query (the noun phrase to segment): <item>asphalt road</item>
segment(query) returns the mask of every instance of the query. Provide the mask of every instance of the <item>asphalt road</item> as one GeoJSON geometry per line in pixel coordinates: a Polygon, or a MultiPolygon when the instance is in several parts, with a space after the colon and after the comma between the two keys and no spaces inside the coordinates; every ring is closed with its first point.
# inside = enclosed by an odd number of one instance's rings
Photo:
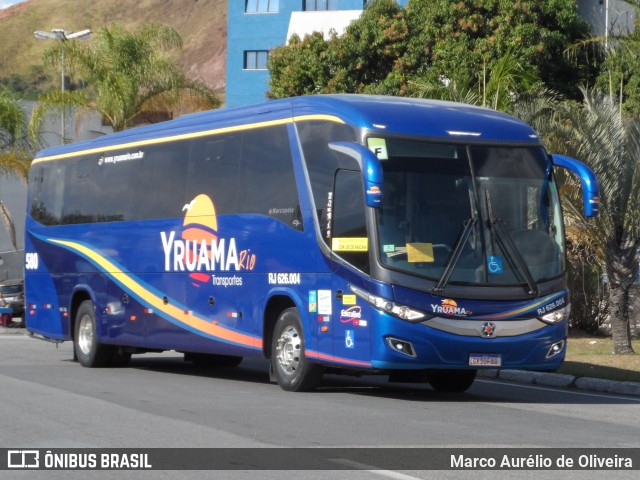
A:
{"type": "MultiPolygon", "coordinates": [[[[0,448],[204,448],[229,447],[445,447],[454,448],[489,447],[497,450],[508,447],[597,448],[640,448],[640,398],[601,394],[529,385],[510,384],[498,380],[480,379],[463,395],[436,393],[427,385],[387,384],[386,379],[375,377],[361,378],[326,376],[324,385],[317,392],[300,394],[284,392],[276,384],[269,384],[266,361],[246,360],[234,369],[201,369],[184,362],[181,355],[171,353],[134,356],[128,368],[87,369],[72,361],[72,346],[68,342],[57,346],[16,333],[0,334],[0,448]]],[[[191,472],[154,472],[88,472],[38,472],[37,478],[200,478],[191,472]]],[[[479,478],[471,472],[391,472],[335,472],[334,478],[479,478]]],[[[224,472],[208,478],[301,478],[291,472],[224,472]]],[[[602,472],[561,472],[562,478],[601,478],[602,472]]],[[[558,472],[520,472],[518,478],[553,478],[558,472]]],[[[0,472],[0,478],[34,478],[35,472],[9,472],[0,472]]],[[[637,471],[607,472],[609,478],[637,478],[637,471]]],[[[513,472],[485,472],[488,478],[513,478],[513,472]]],[[[305,472],[304,478],[327,478],[326,471],[305,472]]]]}

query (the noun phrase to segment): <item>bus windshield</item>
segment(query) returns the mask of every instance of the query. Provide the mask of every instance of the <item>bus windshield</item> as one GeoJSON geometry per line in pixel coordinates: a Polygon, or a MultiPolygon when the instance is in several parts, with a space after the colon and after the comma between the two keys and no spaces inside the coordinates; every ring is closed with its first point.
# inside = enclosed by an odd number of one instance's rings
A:
{"type": "Polygon", "coordinates": [[[385,144],[384,154],[380,157],[384,172],[383,207],[376,212],[381,264],[391,269],[435,280],[441,289],[448,283],[504,285],[528,285],[530,292],[535,292],[539,282],[556,277],[564,271],[564,252],[562,220],[557,191],[549,161],[543,149],[538,147],[527,147],[445,144],[393,139],[374,139],[374,144],[385,144]]]}

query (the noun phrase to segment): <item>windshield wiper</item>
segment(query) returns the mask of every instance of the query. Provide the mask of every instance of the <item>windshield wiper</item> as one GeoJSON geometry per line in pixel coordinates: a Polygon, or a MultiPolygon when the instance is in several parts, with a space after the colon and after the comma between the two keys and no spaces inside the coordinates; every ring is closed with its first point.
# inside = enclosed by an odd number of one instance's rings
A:
{"type": "Polygon", "coordinates": [[[464,247],[477,222],[477,218],[475,216],[464,221],[462,231],[456,242],[454,249],[451,254],[446,265],[442,275],[433,290],[439,293],[443,291],[449,280],[462,253],[464,247]]]}
{"type": "Polygon", "coordinates": [[[485,196],[489,221],[488,221],[490,233],[493,239],[495,230],[495,237],[501,249],[512,266],[518,266],[523,275],[529,289],[528,294],[538,297],[539,291],[536,284],[526,263],[505,227],[501,219],[494,216],[489,191],[485,189],[485,196]]]}

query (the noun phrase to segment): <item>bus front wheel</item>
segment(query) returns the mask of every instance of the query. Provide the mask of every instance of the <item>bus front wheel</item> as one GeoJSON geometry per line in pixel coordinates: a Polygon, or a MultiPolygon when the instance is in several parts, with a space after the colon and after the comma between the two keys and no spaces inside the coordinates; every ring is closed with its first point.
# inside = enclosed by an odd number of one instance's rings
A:
{"type": "Polygon", "coordinates": [[[76,314],[74,342],[74,348],[76,356],[80,364],[85,367],[100,367],[108,365],[112,358],[113,354],[113,350],[111,346],[100,344],[98,341],[96,330],[95,309],[92,301],[86,300],[81,303],[76,314]]]}
{"type": "Polygon", "coordinates": [[[321,382],[323,371],[321,366],[308,361],[305,355],[305,346],[302,326],[299,314],[296,308],[288,308],[282,312],[275,325],[271,349],[271,360],[273,372],[280,387],[287,391],[307,391],[312,390],[321,382]]]}

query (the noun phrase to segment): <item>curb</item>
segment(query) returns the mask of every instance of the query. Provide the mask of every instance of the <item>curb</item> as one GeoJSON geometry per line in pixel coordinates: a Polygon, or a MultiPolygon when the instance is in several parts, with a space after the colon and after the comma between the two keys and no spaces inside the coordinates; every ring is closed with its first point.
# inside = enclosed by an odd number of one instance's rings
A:
{"type": "Polygon", "coordinates": [[[518,370],[506,370],[488,369],[488,370],[478,370],[478,377],[491,378],[499,378],[508,381],[557,387],[572,388],[588,391],[619,394],[636,396],[640,396],[640,383],[632,382],[615,381],[588,377],[576,377],[571,375],[541,372],[534,372],[518,370]]]}

